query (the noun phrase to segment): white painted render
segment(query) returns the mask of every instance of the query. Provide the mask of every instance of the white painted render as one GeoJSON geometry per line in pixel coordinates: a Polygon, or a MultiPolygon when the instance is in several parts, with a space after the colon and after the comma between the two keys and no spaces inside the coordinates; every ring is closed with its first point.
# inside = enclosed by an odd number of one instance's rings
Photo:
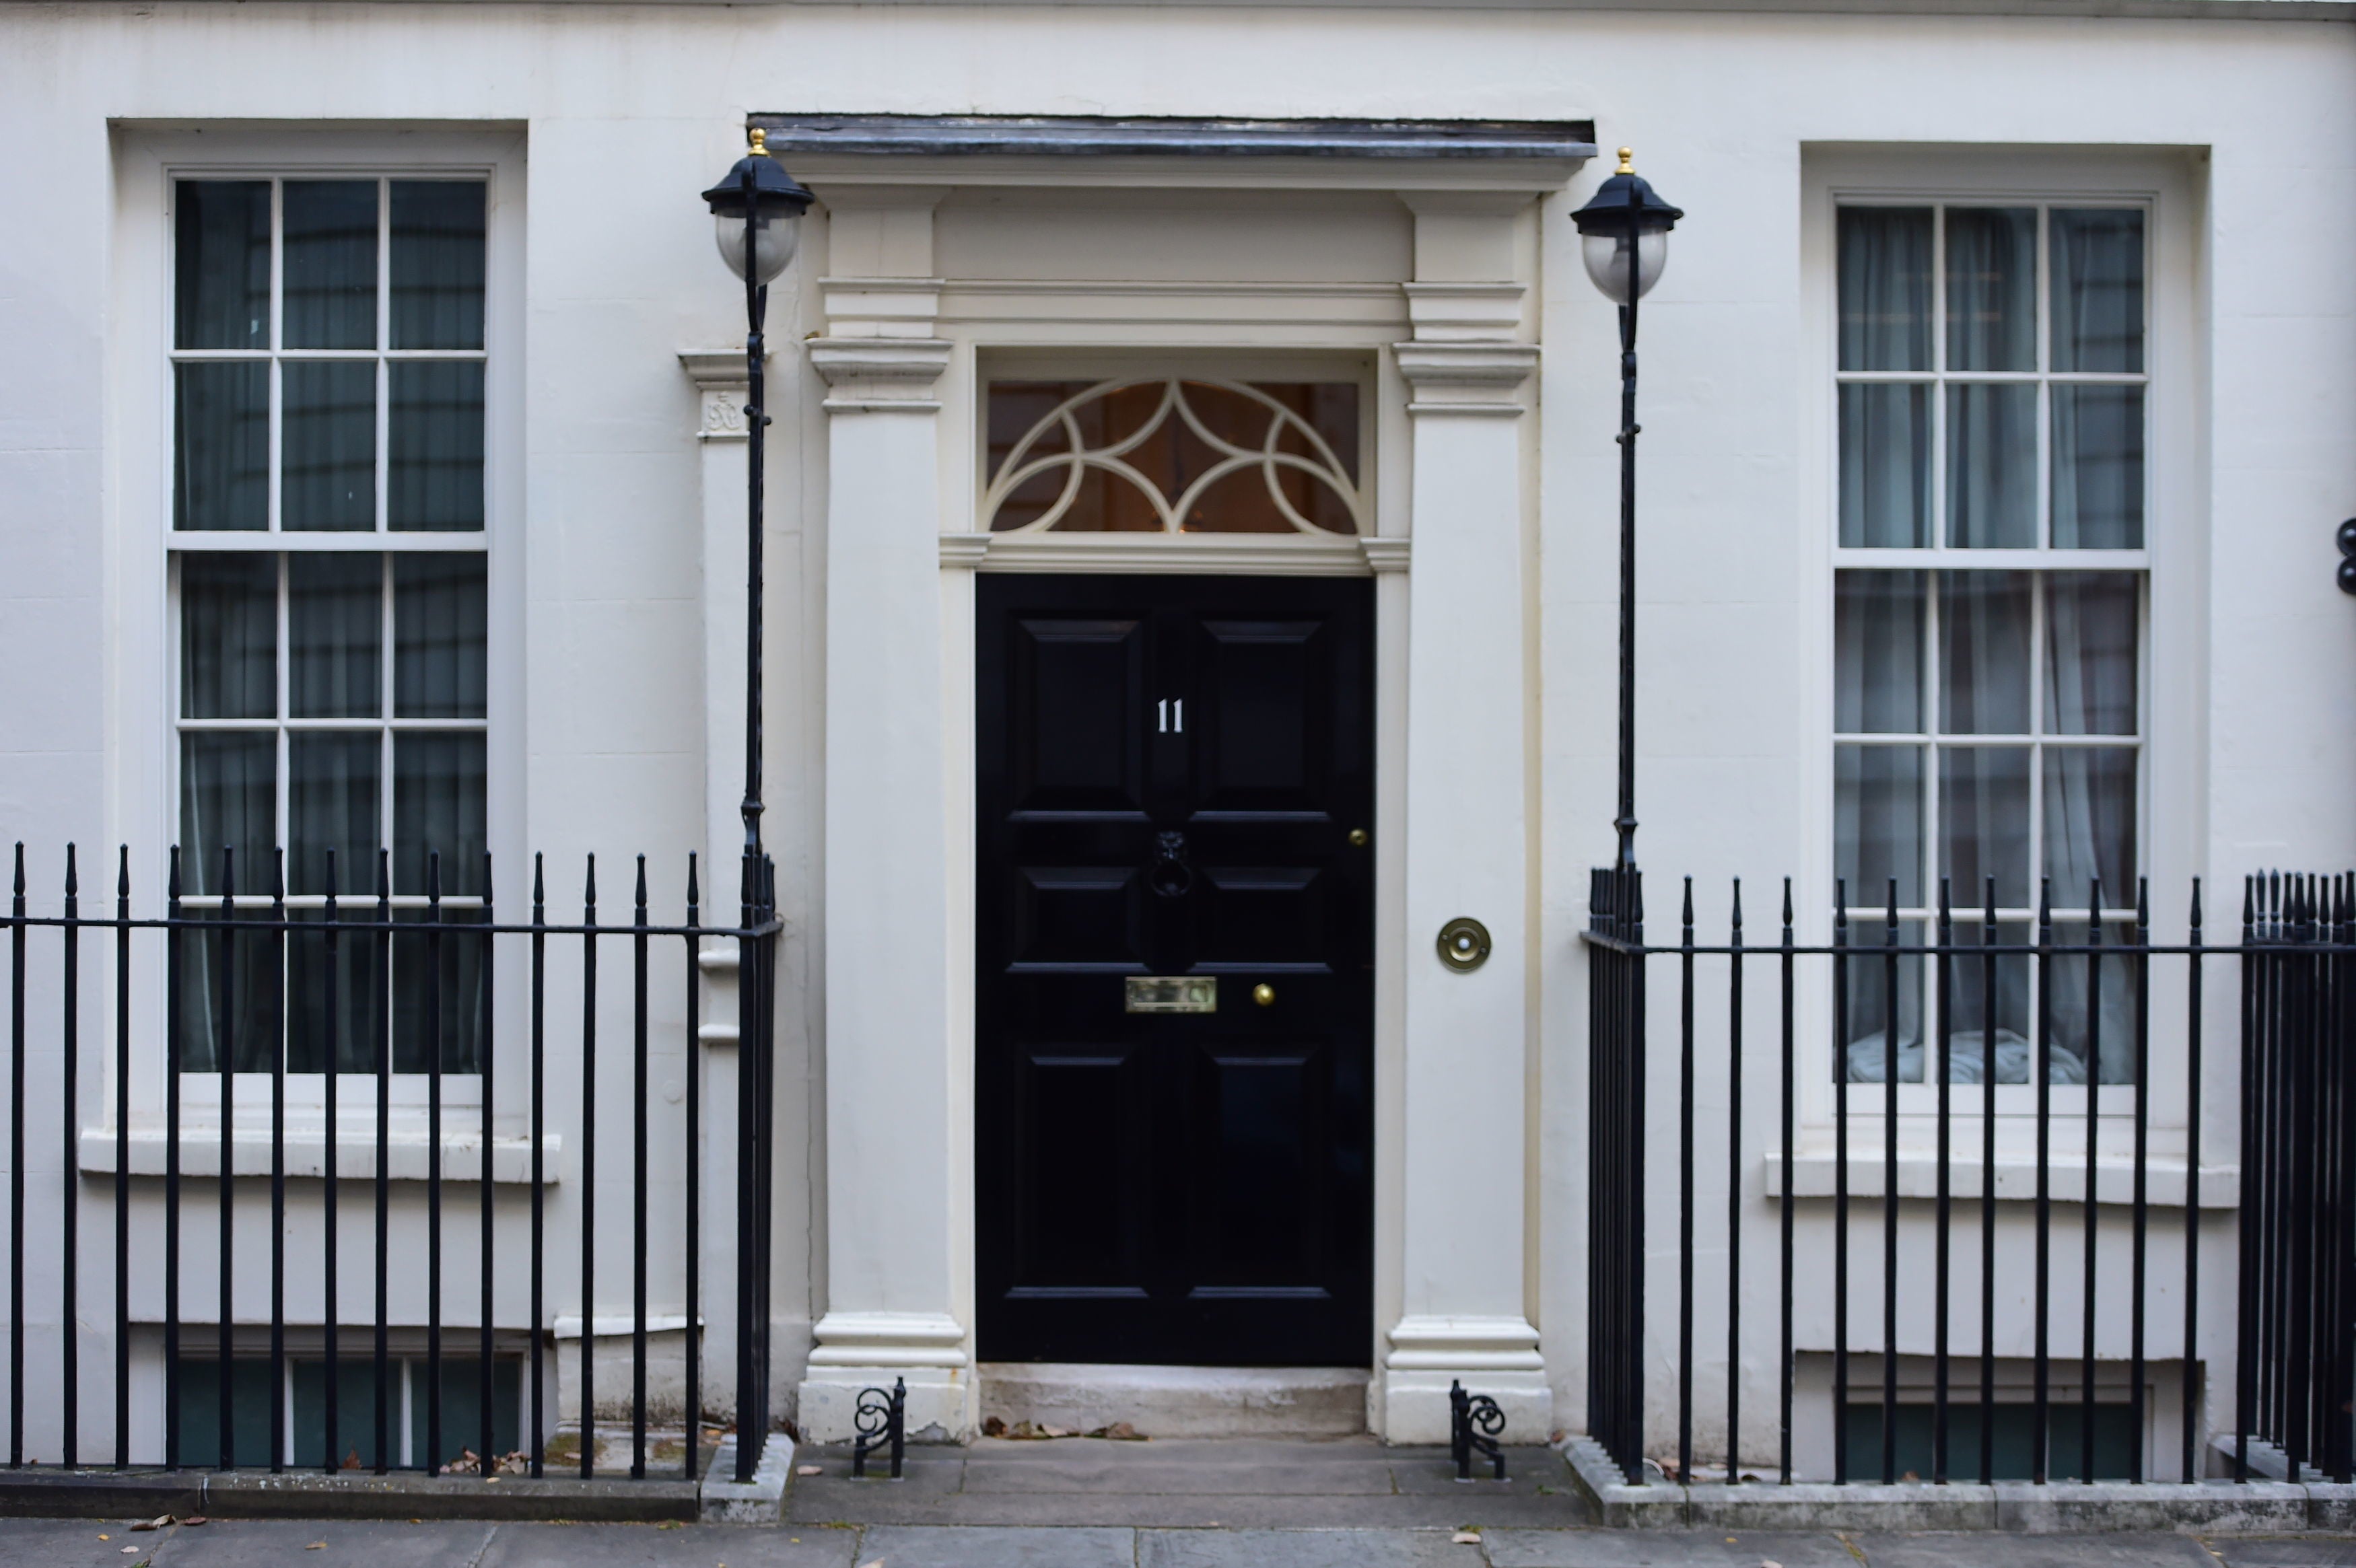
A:
{"type": "MultiPolygon", "coordinates": [[[[559,900],[593,849],[609,905],[643,850],[675,903],[685,854],[704,852],[708,903],[728,908],[739,829],[742,449],[726,419],[741,315],[697,194],[739,154],[749,112],[1590,119],[1687,214],[1644,317],[1638,811],[1658,933],[1687,872],[1713,924],[1738,874],[1762,932],[1784,874],[1815,910],[1830,896],[1828,192],[1837,187],[2149,193],[2163,262],[2154,367],[2168,440],[2156,447],[2148,870],[2170,901],[2193,873],[2222,891],[2254,865],[2356,863],[2356,608],[2333,587],[2331,530],[2356,505],[2356,38],[2335,6],[2143,18],[1411,6],[0,5],[0,838],[27,842],[37,891],[55,887],[63,841],[129,843],[150,897],[173,816],[166,781],[161,171],[188,164],[445,159],[495,167],[514,274],[491,527],[510,593],[494,615],[494,836],[508,878],[541,848],[559,900]]],[[[817,1436],[840,1435],[843,1393],[891,1368],[910,1376],[914,1425],[972,1429],[970,571],[1041,563],[975,537],[977,366],[1338,362],[1372,367],[1376,541],[1323,567],[1379,575],[1377,1275],[1370,1419],[1392,1438],[1430,1438],[1451,1374],[1506,1394],[1518,1436],[1584,1424],[1587,869],[1612,851],[1617,405],[1612,313],[1583,278],[1567,218],[1601,175],[1371,166],[874,165],[787,160],[822,198],[770,307],[766,828],[783,906],[776,1302],[779,1395],[817,1436]],[[1469,977],[1440,968],[1432,933],[1460,912],[1488,923],[1498,955],[1469,977]]],[[[1772,1061],[1758,1051],[1748,1083],[1747,1254],[1772,1253],[1772,1061]]],[[[1722,1275],[1702,1259],[1702,1448],[1722,1451],[1722,1275]]],[[[708,965],[709,1128],[731,1125],[733,977],[708,965]]],[[[1772,1457],[1772,1363],[1745,1366],[1745,1460],[1772,1457]]],[[[85,1416],[106,1419],[104,1317],[84,1324],[85,1416]]],[[[1656,1435],[1674,1390],[1674,1318],[1648,1347],[1656,1435]]],[[[1653,1194],[1655,1270],[1674,1270],[1675,1190],[1653,1194]]],[[[28,1300],[56,1301],[53,1252],[28,1252],[28,1300]]],[[[1656,1011],[1655,1083],[1675,1085],[1674,1018],[1656,1011]]],[[[627,1254],[626,1210],[603,1201],[602,1254],[627,1254]]],[[[2208,1119],[2212,1165],[2233,1123],[2224,1078],[2208,1119]]],[[[2203,1280],[2229,1278],[2231,1226],[2220,1216],[2203,1280]]],[[[1804,1294],[1799,1339],[1821,1344],[1829,1302],[1804,1294]]],[[[1651,1137],[1673,1147],[1675,1093],[1654,1093],[1651,1137]]],[[[83,1125],[112,1131],[93,1053],[83,1125]]],[[[1811,1213],[1805,1279],[1825,1275],[1821,1214],[1811,1213]]],[[[1722,1125],[1723,1085],[1704,1079],[1701,1125],[1722,1125]]],[[[53,1039],[35,1041],[34,1083],[56,1082],[53,1039]]],[[[659,1052],[683,1060],[675,989],[659,1052]]],[[[1722,1154],[1707,1153],[1700,1190],[1724,1193],[1722,1154]]],[[[2230,1384],[2211,1341],[2212,1409],[2230,1384]]],[[[2154,1279],[2176,1266],[2156,1224],[2154,1279]]]]}

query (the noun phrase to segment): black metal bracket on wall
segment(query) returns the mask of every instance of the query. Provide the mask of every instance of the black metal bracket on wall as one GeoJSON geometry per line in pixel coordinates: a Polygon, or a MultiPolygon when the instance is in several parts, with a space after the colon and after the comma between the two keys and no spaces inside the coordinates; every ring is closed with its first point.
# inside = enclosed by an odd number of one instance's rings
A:
{"type": "Polygon", "coordinates": [[[890,1478],[896,1481],[904,1478],[905,1379],[897,1377],[890,1392],[873,1386],[862,1391],[854,1414],[855,1437],[851,1473],[853,1478],[863,1478],[868,1454],[889,1444],[890,1478]]]}
{"type": "Polygon", "coordinates": [[[1471,1481],[1472,1456],[1476,1451],[1492,1461],[1494,1479],[1506,1479],[1505,1459],[1496,1435],[1505,1426],[1505,1415],[1492,1396],[1468,1393],[1458,1381],[1451,1380],[1451,1450],[1458,1481],[1471,1481]]]}
{"type": "Polygon", "coordinates": [[[2341,592],[2356,596],[2356,517],[2351,517],[2340,524],[2336,536],[2338,547],[2342,558],[2337,570],[2337,582],[2341,592]]]}

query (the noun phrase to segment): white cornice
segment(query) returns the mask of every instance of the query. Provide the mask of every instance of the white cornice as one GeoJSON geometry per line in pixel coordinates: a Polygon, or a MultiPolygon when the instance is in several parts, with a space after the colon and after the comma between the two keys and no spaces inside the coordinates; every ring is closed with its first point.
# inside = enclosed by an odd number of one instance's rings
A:
{"type": "Polygon", "coordinates": [[[1537,368],[1540,351],[1536,345],[1495,342],[1415,342],[1394,345],[1394,354],[1400,374],[1414,388],[1414,400],[1408,406],[1410,413],[1519,414],[1522,406],[1512,398],[1537,368]]]}
{"type": "Polygon", "coordinates": [[[949,362],[953,346],[943,339],[884,337],[835,337],[811,339],[804,345],[809,361],[833,390],[823,405],[831,411],[925,411],[938,407],[931,389],[949,362]]]}

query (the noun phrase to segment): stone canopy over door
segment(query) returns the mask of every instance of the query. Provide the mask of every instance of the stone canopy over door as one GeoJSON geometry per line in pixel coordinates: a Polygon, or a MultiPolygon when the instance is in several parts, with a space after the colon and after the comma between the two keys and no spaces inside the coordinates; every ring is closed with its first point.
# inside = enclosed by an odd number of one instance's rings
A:
{"type": "MultiPolygon", "coordinates": [[[[1372,1248],[1350,1360],[1374,1367],[1369,1424],[1393,1441],[1442,1437],[1451,1378],[1494,1392],[1518,1432],[1542,1437],[1553,1416],[1529,1303],[1525,1211],[1533,805],[1527,767],[1533,635],[1522,608],[1535,500],[1526,410],[1537,352],[1533,290],[1538,208],[1593,151],[1586,125],[953,120],[757,115],[770,145],[819,196],[825,218],[804,251],[826,315],[803,354],[827,389],[825,775],[826,1300],[800,1395],[801,1428],[818,1441],[846,1437],[861,1387],[906,1378],[910,1427],[958,1437],[975,1429],[980,1292],[1004,1261],[978,1259],[976,1169],[978,934],[977,571],[1374,579],[1366,587],[1301,585],[1371,603],[1371,1140],[1372,1248]],[[1269,525],[1240,534],[1170,525],[1098,531],[998,526],[986,402],[992,383],[1294,383],[1355,379],[1367,400],[1355,506],[1301,512],[1314,485],[1284,480],[1269,525]],[[1440,964],[1434,933],[1463,914],[1488,925],[1494,955],[1470,974],[1440,964]]],[[[1235,437],[1205,427],[1207,463],[1250,469],[1235,437]]],[[[1289,433],[1272,449],[1311,465],[1324,459],[1289,433]]]]}

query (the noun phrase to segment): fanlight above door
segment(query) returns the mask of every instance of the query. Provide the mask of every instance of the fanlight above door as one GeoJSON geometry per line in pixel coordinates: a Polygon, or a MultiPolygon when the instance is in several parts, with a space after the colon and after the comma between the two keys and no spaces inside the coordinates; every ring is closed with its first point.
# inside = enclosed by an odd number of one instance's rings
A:
{"type": "Polygon", "coordinates": [[[1367,531],[1366,499],[1360,483],[1360,389],[1355,382],[1252,382],[1173,378],[1099,381],[995,380],[989,387],[989,482],[980,511],[993,534],[1094,532],[1300,534],[1348,537],[1367,531]]]}

